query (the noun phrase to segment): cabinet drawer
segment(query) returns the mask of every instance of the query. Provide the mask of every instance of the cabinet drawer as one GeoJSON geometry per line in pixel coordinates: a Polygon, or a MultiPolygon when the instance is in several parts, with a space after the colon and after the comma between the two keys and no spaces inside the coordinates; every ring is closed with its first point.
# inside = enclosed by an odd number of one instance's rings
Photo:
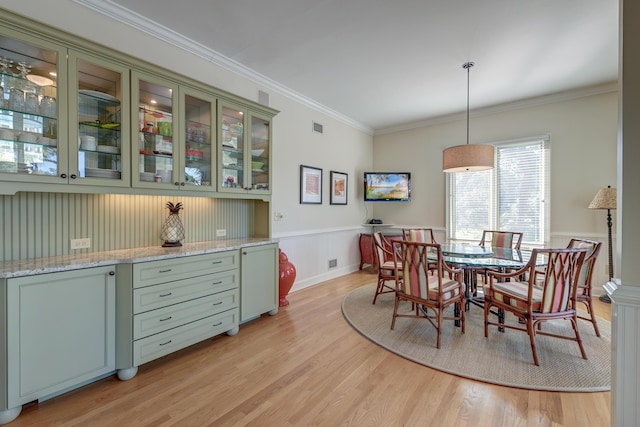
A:
{"type": "Polygon", "coordinates": [[[232,270],[230,271],[191,278],[142,288],[133,289],[133,313],[136,314],[187,301],[231,289],[239,287],[239,270],[232,270]]]}
{"type": "Polygon", "coordinates": [[[232,269],[238,267],[238,261],[239,251],[234,250],[215,253],[192,256],[166,260],[153,261],[133,264],[133,287],[136,288],[186,278],[232,269]]]}
{"type": "Polygon", "coordinates": [[[133,342],[133,358],[134,366],[140,365],[191,345],[208,338],[230,330],[237,327],[239,319],[239,309],[235,308],[197,321],[133,342]]]}
{"type": "Polygon", "coordinates": [[[238,299],[239,293],[237,288],[194,300],[151,311],[134,316],[133,323],[133,335],[134,339],[140,339],[152,335],[216,314],[238,307],[238,299]]]}

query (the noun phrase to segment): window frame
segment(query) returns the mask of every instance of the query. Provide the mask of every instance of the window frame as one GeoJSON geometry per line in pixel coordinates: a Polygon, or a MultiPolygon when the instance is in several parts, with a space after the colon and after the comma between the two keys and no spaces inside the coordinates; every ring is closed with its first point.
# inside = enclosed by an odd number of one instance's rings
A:
{"type": "MultiPolygon", "coordinates": [[[[487,229],[500,230],[498,214],[499,210],[498,204],[499,156],[500,149],[542,143],[543,149],[543,169],[538,179],[543,181],[541,185],[543,192],[541,203],[541,212],[543,216],[541,223],[541,240],[533,241],[525,234],[523,238],[522,247],[534,248],[547,246],[550,239],[550,155],[551,147],[549,134],[501,141],[490,143],[496,148],[494,160],[496,167],[489,171],[490,188],[488,192],[490,196],[489,211],[489,225],[487,229]]],[[[445,180],[446,194],[446,232],[448,241],[478,243],[482,234],[482,230],[478,230],[478,238],[468,239],[454,238],[455,233],[453,216],[455,215],[454,209],[453,178],[454,173],[448,173],[445,180]]],[[[521,231],[519,230],[504,230],[508,231],[521,231]]]]}

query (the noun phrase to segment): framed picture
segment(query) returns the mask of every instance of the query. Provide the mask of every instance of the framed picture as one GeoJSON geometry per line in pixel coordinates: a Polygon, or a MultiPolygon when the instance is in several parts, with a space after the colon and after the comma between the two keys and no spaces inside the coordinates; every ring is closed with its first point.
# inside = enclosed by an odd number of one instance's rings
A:
{"type": "Polygon", "coordinates": [[[303,165],[300,165],[300,204],[322,204],[322,169],[303,165]]]}
{"type": "Polygon", "coordinates": [[[348,175],[345,173],[334,171],[330,171],[330,205],[347,205],[347,197],[348,179],[348,175]]]}

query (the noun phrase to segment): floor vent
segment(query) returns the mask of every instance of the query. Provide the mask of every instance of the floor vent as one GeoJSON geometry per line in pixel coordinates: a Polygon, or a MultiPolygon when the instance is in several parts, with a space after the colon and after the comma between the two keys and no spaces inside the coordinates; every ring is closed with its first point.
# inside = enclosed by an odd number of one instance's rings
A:
{"type": "Polygon", "coordinates": [[[314,121],[313,124],[313,131],[319,133],[323,134],[323,125],[314,121]]]}

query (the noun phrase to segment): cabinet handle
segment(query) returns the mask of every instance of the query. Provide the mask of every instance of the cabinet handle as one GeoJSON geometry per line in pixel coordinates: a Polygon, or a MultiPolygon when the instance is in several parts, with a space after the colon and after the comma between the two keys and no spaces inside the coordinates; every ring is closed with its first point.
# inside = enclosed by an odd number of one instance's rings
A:
{"type": "Polygon", "coordinates": [[[212,304],[212,305],[216,306],[221,304],[224,302],[220,301],[212,304]]]}
{"type": "Polygon", "coordinates": [[[159,346],[164,346],[171,343],[172,341],[173,340],[169,340],[169,341],[162,343],[159,344],[159,346]]]}
{"type": "Polygon", "coordinates": [[[181,182],[180,185],[181,186],[185,186],[186,185],[185,182],[181,182]]]}
{"type": "Polygon", "coordinates": [[[109,274],[110,276],[114,276],[115,274],[115,272],[114,271],[110,271],[109,274]]]}
{"type": "Polygon", "coordinates": [[[159,297],[164,297],[172,295],[172,292],[171,292],[164,294],[160,294],[159,297]]]}
{"type": "Polygon", "coordinates": [[[179,182],[175,182],[174,184],[175,186],[179,186],[181,184],[179,182]]]}
{"type": "Polygon", "coordinates": [[[168,269],[166,270],[160,270],[159,273],[165,273],[173,271],[171,270],[173,269],[168,269]]]}
{"type": "Polygon", "coordinates": [[[223,322],[219,322],[219,323],[213,325],[213,327],[215,327],[219,326],[223,324],[223,322]]]}
{"type": "Polygon", "coordinates": [[[212,264],[220,264],[223,262],[220,260],[216,261],[213,261],[212,264]]]}
{"type": "Polygon", "coordinates": [[[63,174],[60,175],[61,178],[66,179],[67,177],[67,175],[63,173],[63,174]]]}
{"type": "Polygon", "coordinates": [[[77,177],[77,175],[75,174],[71,174],[70,177],[72,179],[76,179],[77,177]]]}
{"type": "Polygon", "coordinates": [[[158,320],[161,322],[166,321],[172,319],[172,316],[169,316],[169,317],[158,320]]]}
{"type": "Polygon", "coordinates": [[[216,281],[218,282],[213,282],[212,285],[218,285],[224,282],[222,281],[216,281]]]}

